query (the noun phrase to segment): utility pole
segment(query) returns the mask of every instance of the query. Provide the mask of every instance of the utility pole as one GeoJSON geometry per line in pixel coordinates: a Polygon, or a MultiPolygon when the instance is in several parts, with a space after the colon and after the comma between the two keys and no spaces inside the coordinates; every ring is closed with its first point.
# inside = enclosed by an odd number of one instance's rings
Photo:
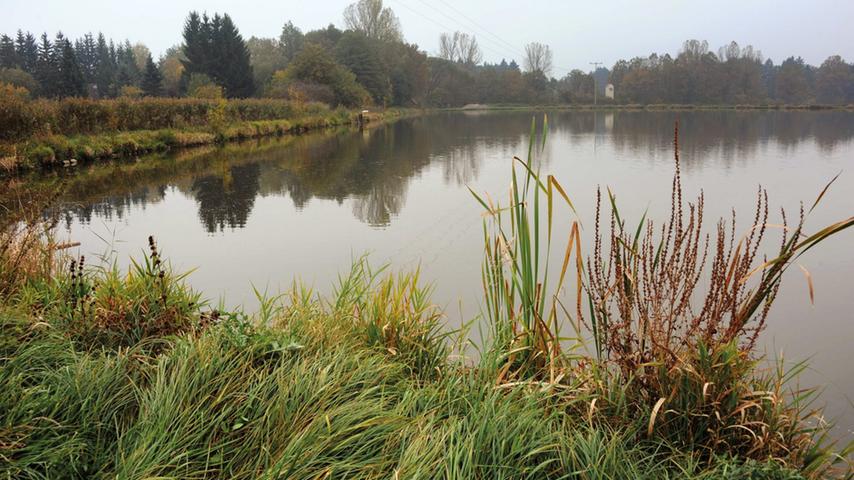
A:
{"type": "Polygon", "coordinates": [[[597,72],[599,66],[603,64],[602,62],[589,62],[591,63],[589,64],[594,66],[593,76],[594,86],[594,105],[597,105],[597,101],[598,93],[596,77],[596,70],[597,72]]]}

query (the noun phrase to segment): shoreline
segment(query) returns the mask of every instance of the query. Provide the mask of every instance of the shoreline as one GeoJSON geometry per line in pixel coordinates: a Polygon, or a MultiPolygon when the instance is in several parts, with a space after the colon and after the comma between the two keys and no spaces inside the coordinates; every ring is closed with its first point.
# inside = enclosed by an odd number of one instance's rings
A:
{"type": "Polygon", "coordinates": [[[704,105],[682,104],[536,105],[484,105],[456,107],[415,109],[402,109],[394,108],[362,115],[359,110],[332,110],[325,113],[278,119],[241,121],[218,128],[207,126],[183,128],[146,129],[90,134],[65,135],[61,134],[35,136],[27,140],[0,145],[0,172],[13,175],[25,171],[75,166],[80,163],[88,163],[130,158],[157,153],[271,137],[296,135],[327,128],[358,125],[370,125],[392,121],[409,116],[449,112],[469,112],[478,113],[524,111],[540,112],[545,111],[611,112],[622,111],[803,111],[825,112],[834,111],[854,112],[854,105],[704,105]]]}
{"type": "Polygon", "coordinates": [[[355,110],[343,112],[333,111],[323,115],[311,115],[289,119],[263,120],[236,122],[215,131],[204,127],[181,129],[172,128],[149,130],[118,131],[107,133],[75,135],[54,135],[38,137],[4,146],[8,152],[0,152],[0,170],[13,174],[30,170],[74,166],[81,163],[93,163],[198,147],[223,144],[261,138],[297,135],[327,128],[360,125],[374,125],[411,115],[411,110],[389,109],[384,111],[362,114],[355,110]]]}

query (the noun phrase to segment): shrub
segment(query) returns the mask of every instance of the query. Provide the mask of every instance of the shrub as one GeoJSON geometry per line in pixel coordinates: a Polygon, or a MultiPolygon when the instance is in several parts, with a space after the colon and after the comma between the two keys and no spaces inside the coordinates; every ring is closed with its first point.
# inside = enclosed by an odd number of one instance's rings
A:
{"type": "MultiPolygon", "coordinates": [[[[302,50],[285,70],[274,73],[273,88],[275,92],[287,91],[292,82],[300,82],[307,85],[320,86],[325,86],[333,92],[335,98],[334,103],[350,107],[354,107],[370,103],[370,94],[357,82],[354,74],[345,67],[337,63],[328,51],[316,44],[309,44],[302,50]]],[[[312,87],[315,92],[319,91],[318,87],[312,87]]]]}
{"type": "Polygon", "coordinates": [[[204,85],[200,86],[193,91],[190,96],[194,98],[205,99],[220,99],[224,98],[223,88],[217,85],[204,85]]]}
{"type": "Polygon", "coordinates": [[[227,102],[224,100],[220,100],[218,104],[209,109],[207,113],[207,122],[210,129],[218,138],[222,139],[228,122],[227,113],[227,102]]]}
{"type": "Polygon", "coordinates": [[[0,68],[0,84],[7,84],[26,89],[30,93],[36,92],[38,90],[39,86],[38,82],[33,78],[33,76],[19,68],[0,68]]]}
{"type": "Polygon", "coordinates": [[[14,140],[25,137],[33,131],[39,121],[37,113],[32,102],[28,101],[29,92],[24,87],[18,87],[8,84],[0,83],[0,140],[14,140]]]}

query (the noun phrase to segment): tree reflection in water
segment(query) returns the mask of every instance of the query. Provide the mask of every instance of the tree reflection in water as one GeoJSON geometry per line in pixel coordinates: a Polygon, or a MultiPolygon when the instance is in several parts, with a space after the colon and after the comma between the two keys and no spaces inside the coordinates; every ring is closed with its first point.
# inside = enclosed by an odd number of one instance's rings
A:
{"type": "MultiPolygon", "coordinates": [[[[477,178],[483,159],[482,150],[489,149],[510,158],[524,149],[532,112],[438,114],[403,120],[362,131],[345,130],[228,145],[224,147],[185,151],[131,162],[88,166],[69,176],[59,212],[68,225],[75,218],[87,224],[95,217],[120,220],[127,210],[161,202],[171,188],[197,201],[199,219],[208,233],[244,227],[259,196],[288,195],[299,210],[316,198],[351,203],[355,218],[377,228],[388,225],[403,208],[410,180],[432,165],[439,166],[445,184],[465,185],[477,178]]],[[[670,146],[673,120],[679,118],[684,169],[699,167],[701,162],[718,161],[727,166],[738,158],[743,159],[772,143],[788,150],[812,139],[825,154],[854,137],[854,116],[847,112],[665,111],[633,111],[587,112],[553,112],[550,117],[550,131],[574,142],[583,141],[583,135],[604,136],[616,151],[627,151],[637,158],[651,157],[670,146]]],[[[34,180],[43,182],[66,173],[59,171],[34,180]]]]}

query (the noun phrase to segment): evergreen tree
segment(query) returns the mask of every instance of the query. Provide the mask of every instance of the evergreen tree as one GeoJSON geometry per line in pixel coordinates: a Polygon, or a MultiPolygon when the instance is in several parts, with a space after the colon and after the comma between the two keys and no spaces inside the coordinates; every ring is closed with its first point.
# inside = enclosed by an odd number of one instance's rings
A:
{"type": "Polygon", "coordinates": [[[222,81],[228,96],[235,97],[247,97],[252,95],[254,91],[253,71],[250,62],[250,54],[245,42],[228,14],[221,17],[221,21],[215,37],[222,47],[213,51],[221,53],[222,57],[219,62],[219,68],[223,73],[222,81]]]}
{"type": "Polygon", "coordinates": [[[189,76],[196,73],[206,74],[208,63],[207,55],[209,51],[208,42],[209,38],[206,32],[208,20],[206,16],[203,23],[198,13],[194,11],[190,13],[185,23],[183,33],[184,40],[183,51],[185,59],[182,60],[185,76],[189,76]]]}
{"type": "Polygon", "coordinates": [[[115,87],[116,79],[116,70],[115,49],[111,42],[109,47],[103,34],[99,33],[96,46],[96,56],[94,80],[98,97],[112,97],[116,95],[115,87]]]}
{"type": "Polygon", "coordinates": [[[163,77],[158,67],[149,54],[146,64],[141,83],[141,88],[146,96],[158,96],[161,94],[163,77]]]}
{"type": "Polygon", "coordinates": [[[81,96],[85,94],[84,78],[76,57],[74,50],[70,41],[66,39],[60,40],[59,35],[53,49],[57,59],[56,65],[59,67],[57,92],[60,97],[73,96],[81,96]]]}
{"type": "Polygon", "coordinates": [[[35,73],[38,60],[38,49],[35,36],[28,31],[25,35],[21,30],[18,29],[15,48],[23,70],[32,75],[35,73]]]}
{"type": "Polygon", "coordinates": [[[88,86],[96,83],[95,81],[97,65],[97,46],[94,38],[91,33],[86,33],[83,38],[75,41],[75,53],[84,78],[84,83],[88,86]]]}
{"type": "Polygon", "coordinates": [[[119,45],[116,49],[116,92],[124,86],[135,86],[139,83],[140,73],[134,56],[133,49],[129,41],[126,40],[124,43],[119,45]]]}
{"type": "Polygon", "coordinates": [[[7,35],[0,35],[0,68],[19,68],[21,65],[15,47],[14,41],[7,35]]]}
{"type": "Polygon", "coordinates": [[[185,79],[194,74],[203,74],[213,79],[219,85],[225,88],[226,94],[233,97],[243,97],[251,95],[254,89],[254,83],[249,51],[244,40],[229,16],[216,14],[211,19],[206,15],[200,15],[196,12],[190,12],[184,26],[184,73],[185,79]]]}
{"type": "Polygon", "coordinates": [[[43,33],[41,37],[41,41],[38,47],[38,53],[35,76],[41,87],[40,95],[48,97],[52,97],[56,95],[56,70],[54,63],[53,45],[48,38],[47,34],[43,33]]]}

